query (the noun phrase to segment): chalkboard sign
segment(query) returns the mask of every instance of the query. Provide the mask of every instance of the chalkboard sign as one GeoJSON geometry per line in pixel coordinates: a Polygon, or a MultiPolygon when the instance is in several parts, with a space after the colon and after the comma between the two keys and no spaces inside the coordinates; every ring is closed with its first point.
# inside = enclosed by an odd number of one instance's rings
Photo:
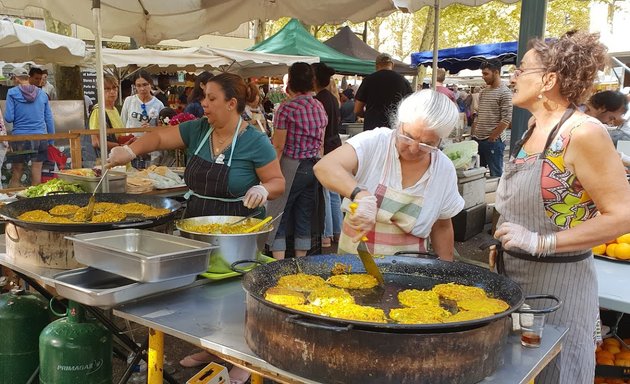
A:
{"type": "Polygon", "coordinates": [[[89,70],[83,70],[81,71],[83,87],[84,94],[92,100],[93,104],[97,104],[97,88],[96,71],[87,69],[89,70]]]}

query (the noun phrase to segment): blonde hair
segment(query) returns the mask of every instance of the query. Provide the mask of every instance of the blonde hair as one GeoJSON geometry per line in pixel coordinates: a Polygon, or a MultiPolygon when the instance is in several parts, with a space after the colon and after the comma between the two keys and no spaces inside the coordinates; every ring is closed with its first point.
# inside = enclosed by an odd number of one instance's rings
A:
{"type": "Polygon", "coordinates": [[[445,138],[449,135],[457,124],[459,119],[459,113],[455,104],[444,94],[429,89],[425,89],[411,94],[401,101],[394,117],[392,127],[395,129],[399,128],[403,123],[412,123],[418,121],[422,121],[428,130],[435,131],[440,138],[445,138]]]}

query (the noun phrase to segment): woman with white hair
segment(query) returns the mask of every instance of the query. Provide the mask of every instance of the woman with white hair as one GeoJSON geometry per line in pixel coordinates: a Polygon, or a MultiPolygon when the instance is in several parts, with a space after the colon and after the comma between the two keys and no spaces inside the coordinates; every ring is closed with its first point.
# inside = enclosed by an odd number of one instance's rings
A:
{"type": "Polygon", "coordinates": [[[456,125],[459,117],[457,108],[445,94],[426,89],[412,94],[401,101],[393,120],[392,128],[379,128],[364,132],[347,140],[345,144],[322,158],[314,167],[315,175],[324,187],[345,197],[342,207],[347,211],[351,201],[358,205],[354,213],[346,214],[339,244],[339,253],[356,253],[358,242],[365,234],[369,250],[375,254],[392,254],[398,251],[426,251],[428,238],[435,252],[444,260],[453,260],[453,230],[451,218],[461,211],[465,200],[458,194],[456,173],[451,160],[438,149],[443,138],[447,137],[456,125]]]}

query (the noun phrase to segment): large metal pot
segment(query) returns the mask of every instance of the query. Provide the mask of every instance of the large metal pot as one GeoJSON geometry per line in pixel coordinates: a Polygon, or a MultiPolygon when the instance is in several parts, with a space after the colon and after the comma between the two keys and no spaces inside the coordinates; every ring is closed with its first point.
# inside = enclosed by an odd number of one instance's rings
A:
{"type": "Polygon", "coordinates": [[[251,349],[263,359],[279,367],[316,381],[328,383],[454,383],[465,384],[478,382],[493,372],[500,362],[503,347],[506,342],[510,323],[507,315],[519,308],[523,301],[522,290],[515,282],[482,268],[462,263],[455,263],[404,256],[387,256],[375,259],[386,280],[385,290],[369,292],[356,301],[361,304],[378,306],[387,310],[397,306],[397,293],[405,288],[428,289],[438,283],[452,282],[481,287],[491,296],[504,300],[511,306],[507,311],[482,319],[454,323],[409,325],[388,323],[372,323],[330,318],[300,312],[265,301],[263,293],[283,275],[301,272],[328,277],[335,263],[343,263],[351,266],[353,272],[365,272],[360,260],[356,255],[324,255],[282,260],[258,267],[245,275],[243,285],[247,293],[246,340],[251,349]]]}
{"type": "MultiPolygon", "coordinates": [[[[224,224],[233,223],[245,217],[240,216],[204,216],[177,220],[176,227],[184,237],[209,243],[219,247],[211,251],[209,271],[216,273],[223,273],[232,272],[231,265],[236,262],[243,268],[247,268],[246,262],[256,262],[258,259],[259,251],[258,240],[260,235],[266,234],[273,230],[273,226],[268,226],[261,230],[251,233],[225,234],[210,234],[190,231],[182,228],[191,225],[224,224]]],[[[261,221],[261,219],[251,218],[252,226],[261,221]]]]}
{"type": "Polygon", "coordinates": [[[92,194],[78,194],[54,195],[24,199],[10,203],[0,208],[0,215],[7,223],[5,227],[6,251],[8,259],[24,264],[61,269],[71,269],[83,266],[75,260],[72,242],[64,237],[80,233],[93,232],[124,228],[133,228],[172,231],[169,225],[178,214],[181,207],[180,203],[171,199],[155,196],[140,196],[128,194],[110,193],[112,194],[96,194],[96,202],[129,203],[136,202],[148,204],[156,207],[169,209],[170,213],[161,217],[148,219],[138,218],[129,219],[118,223],[74,223],[68,224],[27,222],[17,218],[24,212],[39,209],[48,210],[57,205],[64,204],[87,205],[89,198],[92,194]]]}
{"type": "Polygon", "coordinates": [[[0,207],[0,217],[20,227],[35,230],[41,230],[71,233],[82,233],[125,228],[136,228],[141,229],[153,227],[173,221],[177,216],[181,207],[180,203],[172,199],[156,196],[143,196],[120,193],[103,193],[94,195],[96,202],[108,202],[121,204],[130,203],[143,203],[158,208],[166,208],[170,210],[168,214],[155,218],[129,218],[122,222],[110,223],[52,223],[30,222],[17,219],[21,214],[33,210],[42,210],[47,211],[58,205],[71,204],[82,206],[87,206],[91,194],[75,194],[53,195],[24,199],[13,202],[0,207]]]}

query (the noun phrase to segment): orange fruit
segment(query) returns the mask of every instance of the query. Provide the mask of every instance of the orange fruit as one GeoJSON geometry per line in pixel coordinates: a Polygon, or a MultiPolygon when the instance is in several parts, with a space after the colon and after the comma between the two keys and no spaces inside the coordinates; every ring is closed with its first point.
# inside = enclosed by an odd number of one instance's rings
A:
{"type": "Polygon", "coordinates": [[[630,234],[626,234],[622,235],[616,239],[617,243],[630,243],[630,234]]]}
{"type": "Polygon", "coordinates": [[[610,337],[603,339],[603,342],[604,346],[607,345],[611,344],[616,346],[620,346],[621,344],[619,340],[617,338],[613,337],[610,337]]]}
{"type": "Polygon", "coordinates": [[[592,248],[593,255],[594,254],[601,255],[605,254],[607,246],[606,244],[601,244],[592,248]]]}
{"type": "Polygon", "coordinates": [[[625,260],[630,259],[630,244],[626,243],[619,243],[615,248],[614,253],[616,258],[625,260]]]}
{"type": "Polygon", "coordinates": [[[615,250],[618,245],[617,243],[610,243],[612,244],[608,244],[606,250],[606,255],[610,256],[611,257],[615,257],[615,250]]]}
{"type": "Polygon", "coordinates": [[[604,350],[605,350],[613,354],[613,355],[618,353],[620,352],[620,348],[619,347],[614,345],[609,344],[604,346],[604,350]]]}
{"type": "Polygon", "coordinates": [[[609,359],[613,360],[615,359],[615,355],[611,352],[607,350],[603,350],[595,354],[598,359],[609,359]]]}
{"type": "Polygon", "coordinates": [[[617,361],[617,359],[626,360],[630,361],[630,351],[627,350],[623,351],[622,349],[622,351],[614,355],[614,357],[617,361]]]}
{"type": "Polygon", "coordinates": [[[630,360],[622,359],[617,359],[619,360],[615,360],[615,365],[617,366],[626,367],[630,367],[630,360]]]}
{"type": "Polygon", "coordinates": [[[610,359],[597,358],[596,361],[597,364],[600,365],[609,365],[614,366],[614,360],[610,359]]]}

